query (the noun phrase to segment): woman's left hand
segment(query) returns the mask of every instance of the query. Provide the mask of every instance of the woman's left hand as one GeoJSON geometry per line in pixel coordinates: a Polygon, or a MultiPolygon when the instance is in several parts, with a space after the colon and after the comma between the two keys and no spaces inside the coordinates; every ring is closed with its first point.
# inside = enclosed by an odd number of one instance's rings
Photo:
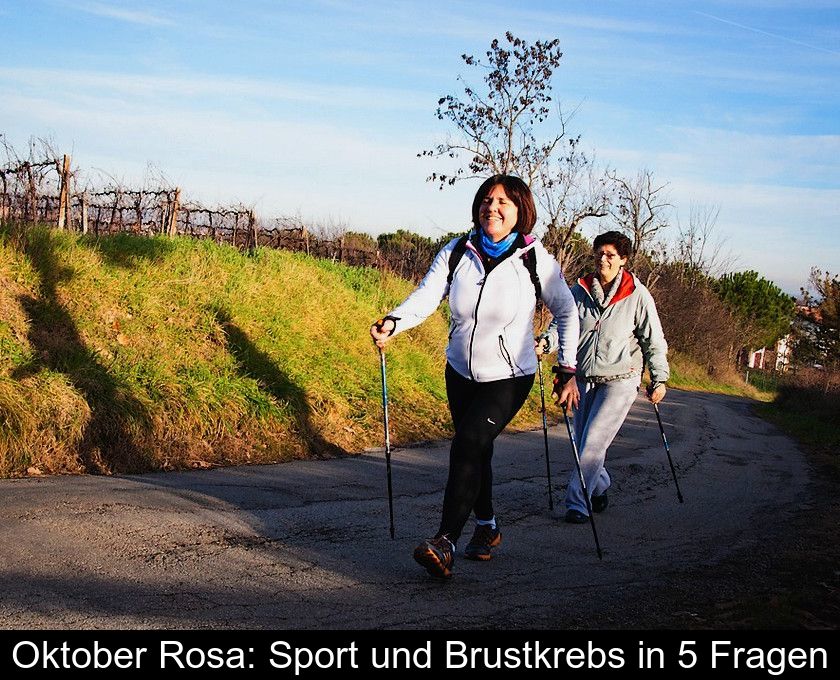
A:
{"type": "Polygon", "coordinates": [[[560,374],[564,377],[555,376],[553,388],[552,392],[552,396],[558,405],[567,409],[578,408],[580,397],[576,379],[573,374],[560,374]]]}
{"type": "Polygon", "coordinates": [[[647,398],[654,404],[658,404],[664,397],[666,393],[666,387],[662,382],[655,386],[655,389],[651,389],[655,385],[651,383],[646,390],[647,398]]]}

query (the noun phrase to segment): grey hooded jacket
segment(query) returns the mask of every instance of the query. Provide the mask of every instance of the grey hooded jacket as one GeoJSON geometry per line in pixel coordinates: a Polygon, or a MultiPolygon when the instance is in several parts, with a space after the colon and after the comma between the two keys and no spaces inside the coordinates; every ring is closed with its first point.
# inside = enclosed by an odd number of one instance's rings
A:
{"type": "MultiPolygon", "coordinates": [[[[602,302],[593,295],[594,274],[589,275],[578,280],[572,289],[580,321],[580,336],[577,351],[577,376],[584,378],[606,379],[636,375],[641,376],[644,361],[647,365],[653,382],[667,382],[669,375],[667,356],[667,345],[653,298],[647,288],[630,272],[622,270],[620,279],[602,302]]],[[[557,346],[553,322],[544,336],[551,352],[557,346]]]]}

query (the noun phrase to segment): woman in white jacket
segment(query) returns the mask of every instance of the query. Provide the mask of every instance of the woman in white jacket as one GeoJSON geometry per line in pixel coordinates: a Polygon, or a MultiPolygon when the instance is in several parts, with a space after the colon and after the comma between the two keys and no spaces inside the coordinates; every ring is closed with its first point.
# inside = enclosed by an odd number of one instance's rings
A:
{"type": "Polygon", "coordinates": [[[558,372],[561,377],[560,401],[572,407],[578,398],[574,375],[579,323],[573,299],[557,262],[530,233],[537,219],[532,193],[520,178],[498,174],[482,183],[471,206],[474,229],[465,237],[451,240],[436,256],[426,276],[412,294],[369,332],[380,348],[394,336],[417,325],[431,315],[448,294],[451,317],[446,372],[447,397],[455,431],[450,450],[450,464],[440,527],[434,537],[425,540],[414,550],[414,557],[433,577],[451,577],[456,543],[472,511],[475,515],[477,528],[464,553],[468,559],[487,560],[502,538],[492,505],[492,460],[493,442],[523,405],[533,383],[537,367],[533,336],[533,320],[538,295],[559,322],[558,372]]]}

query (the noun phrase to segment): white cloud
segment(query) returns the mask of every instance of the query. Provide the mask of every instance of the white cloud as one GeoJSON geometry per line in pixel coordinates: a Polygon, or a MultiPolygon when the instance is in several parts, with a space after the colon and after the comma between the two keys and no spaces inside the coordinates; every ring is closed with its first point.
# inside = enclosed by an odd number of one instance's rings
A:
{"type": "Polygon", "coordinates": [[[173,108],[160,109],[152,102],[139,107],[92,95],[79,104],[49,102],[46,98],[15,96],[0,99],[0,119],[26,120],[31,129],[49,131],[62,152],[75,145],[74,162],[95,179],[95,167],[129,184],[140,184],[151,161],[171,182],[184,188],[186,197],[210,204],[254,203],[265,216],[300,214],[308,217],[346,221],[353,228],[381,231],[401,226],[430,235],[466,225],[474,187],[467,188],[467,198],[458,191],[438,192],[424,181],[430,170],[428,161],[416,158],[416,152],[428,142],[420,135],[406,132],[398,137],[368,133],[349,125],[306,122],[298,118],[263,120],[217,111],[196,115],[193,111],[173,108]]]}
{"type": "Polygon", "coordinates": [[[67,6],[78,11],[123,22],[149,26],[164,26],[175,25],[173,20],[148,11],[139,11],[135,9],[127,9],[123,6],[115,5],[103,2],[65,2],[67,6]]]}
{"type": "Polygon", "coordinates": [[[840,135],[773,135],[749,134],[710,128],[668,128],[656,139],[639,139],[636,146],[598,146],[599,156],[607,159],[624,174],[632,174],[642,167],[651,168],[659,181],[668,182],[669,198],[683,221],[693,203],[719,207],[718,232],[726,237],[740,269],[754,268],[788,292],[795,293],[805,282],[812,265],[834,271],[840,258],[840,244],[836,237],[840,227],[840,135]]]}
{"type": "Polygon", "coordinates": [[[746,184],[701,182],[694,178],[674,177],[671,183],[671,195],[683,215],[691,203],[719,206],[721,210],[716,231],[727,238],[727,244],[738,258],[738,269],[754,269],[775,282],[787,292],[794,293],[806,282],[809,270],[813,266],[834,271],[840,258],[840,247],[834,234],[840,233],[840,189],[819,189],[746,184]]]}
{"type": "Polygon", "coordinates": [[[737,179],[741,182],[760,182],[778,185],[802,185],[840,187],[840,135],[780,135],[754,134],[710,128],[674,128],[671,133],[673,148],[678,150],[686,165],[675,174],[686,174],[686,169],[691,175],[720,176],[737,179]]]}
{"type": "Polygon", "coordinates": [[[567,12],[532,12],[524,11],[522,16],[543,29],[548,26],[559,26],[590,31],[597,33],[615,33],[637,35],[647,35],[651,34],[670,35],[687,33],[684,29],[649,19],[622,19],[608,18],[591,14],[574,14],[567,12]]]}
{"type": "Polygon", "coordinates": [[[307,103],[341,108],[346,107],[369,109],[414,109],[418,107],[427,107],[436,95],[407,89],[344,85],[319,85],[303,82],[220,77],[202,73],[185,74],[175,77],[139,75],[128,73],[26,68],[0,68],[0,81],[5,80],[26,91],[61,93],[65,91],[69,97],[78,96],[84,91],[85,97],[109,94],[120,97],[124,102],[128,98],[145,99],[153,95],[175,95],[184,99],[200,96],[234,99],[241,97],[307,103]]]}
{"type": "Polygon", "coordinates": [[[703,17],[735,27],[786,42],[810,49],[826,52],[831,54],[840,55],[840,51],[833,50],[778,34],[722,18],[717,16],[694,10],[694,13],[703,17]]]}

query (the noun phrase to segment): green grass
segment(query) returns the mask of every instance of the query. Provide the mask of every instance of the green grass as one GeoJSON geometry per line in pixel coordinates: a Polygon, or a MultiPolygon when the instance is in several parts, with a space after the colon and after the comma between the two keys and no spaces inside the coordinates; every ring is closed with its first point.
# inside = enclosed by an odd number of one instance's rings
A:
{"type": "MultiPolygon", "coordinates": [[[[44,472],[122,472],[234,463],[279,461],[293,457],[357,451],[382,444],[379,360],[367,331],[370,323],[390,310],[412,290],[412,283],[371,268],[352,267],[281,250],[258,249],[253,256],[207,240],[121,235],[98,239],[36,227],[5,227],[0,236],[0,476],[44,472]]],[[[430,320],[396,338],[387,351],[392,440],[397,445],[449,435],[450,427],[443,373],[448,320],[445,304],[430,320]]],[[[773,396],[759,391],[735,374],[713,378],[685,357],[672,355],[672,386],[746,396],[768,402],[773,396]]],[[[539,388],[536,384],[512,428],[539,426],[539,388]]],[[[558,421],[561,412],[549,403],[549,417],[558,421]]]]}
{"type": "Polygon", "coordinates": [[[800,441],[813,448],[828,453],[834,454],[834,458],[840,463],[837,453],[840,449],[840,431],[835,423],[820,413],[811,413],[793,410],[777,404],[762,405],[759,410],[760,414],[773,422],[800,441]]]}
{"type": "MultiPolygon", "coordinates": [[[[231,247],[185,238],[146,238],[123,235],[99,239],[39,228],[0,231],[0,448],[0,475],[90,471],[108,472],[165,469],[236,462],[264,462],[342,450],[351,452],[382,444],[378,356],[367,332],[369,324],[399,302],[412,288],[410,283],[371,269],[354,268],[285,251],[260,249],[251,257],[231,247]]],[[[393,441],[397,444],[446,435],[449,427],[442,368],[447,329],[443,316],[437,313],[428,322],[396,339],[388,353],[393,441]]]]}
{"type": "Polygon", "coordinates": [[[677,388],[694,391],[700,391],[746,397],[763,402],[768,402],[774,400],[775,392],[771,390],[762,390],[753,385],[745,383],[743,375],[736,372],[734,368],[721,371],[719,375],[711,376],[708,371],[685,355],[680,353],[673,352],[669,354],[671,374],[668,384],[677,388]]]}
{"type": "Polygon", "coordinates": [[[815,464],[829,468],[835,476],[840,476],[840,429],[836,427],[837,413],[837,390],[827,393],[812,386],[803,385],[797,376],[786,376],[779,386],[779,392],[773,403],[761,406],[759,414],[774,423],[801,443],[815,464]]]}

